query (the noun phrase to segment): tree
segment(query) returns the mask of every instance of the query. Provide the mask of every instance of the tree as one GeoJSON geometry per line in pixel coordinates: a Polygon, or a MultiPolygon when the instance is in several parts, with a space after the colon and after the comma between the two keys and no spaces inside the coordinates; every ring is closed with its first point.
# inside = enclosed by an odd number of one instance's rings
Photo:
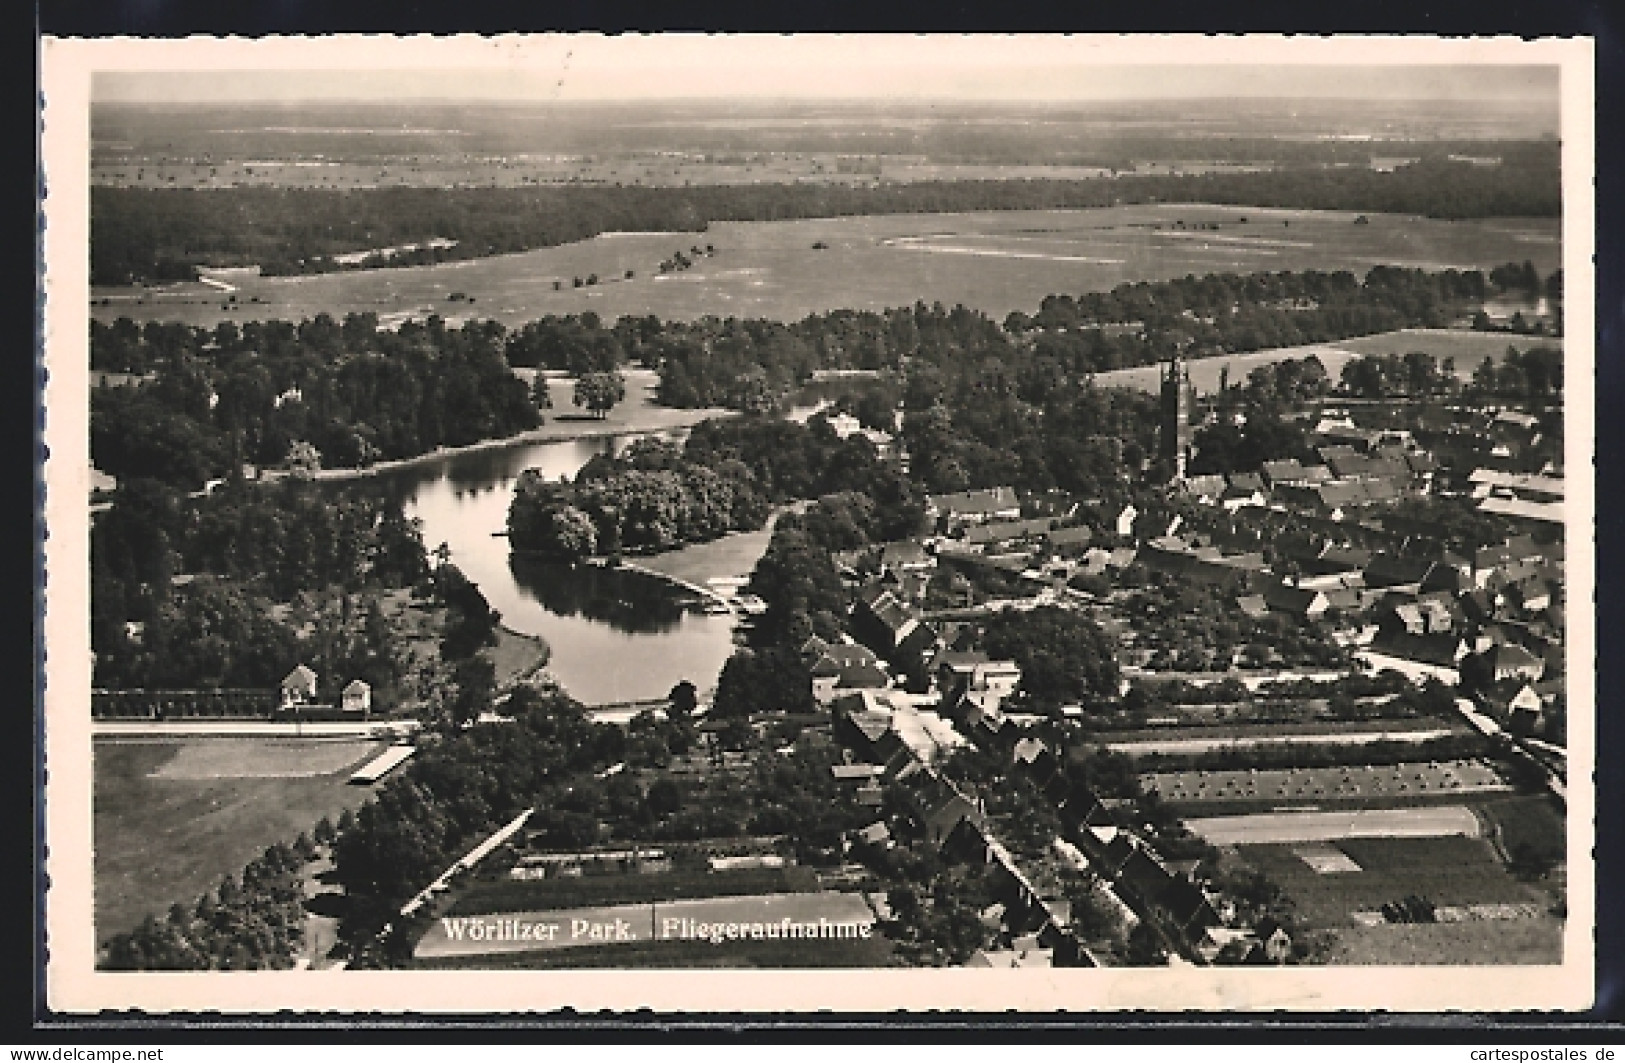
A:
{"type": "Polygon", "coordinates": [[[531,395],[532,401],[538,410],[548,410],[553,408],[548,378],[539,369],[531,386],[531,395]]]}
{"type": "Polygon", "coordinates": [[[1147,922],[1139,922],[1128,933],[1125,949],[1125,962],[1131,966],[1164,966],[1167,962],[1167,952],[1157,931],[1147,922]]]}
{"type": "Polygon", "coordinates": [[[684,679],[673,686],[668,696],[668,714],[674,720],[685,720],[692,716],[698,706],[697,688],[691,681],[684,679]]]}
{"type": "Polygon", "coordinates": [[[625,398],[625,381],[618,372],[591,372],[578,377],[575,387],[573,401],[576,406],[585,408],[602,419],[611,409],[625,398]]]}

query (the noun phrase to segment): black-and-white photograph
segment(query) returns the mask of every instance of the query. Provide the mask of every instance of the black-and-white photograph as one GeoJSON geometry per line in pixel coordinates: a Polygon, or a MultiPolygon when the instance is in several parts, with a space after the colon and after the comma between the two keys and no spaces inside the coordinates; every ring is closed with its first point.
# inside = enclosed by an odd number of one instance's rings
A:
{"type": "Polygon", "coordinates": [[[47,735],[53,989],[61,1001],[161,1009],[165,992],[291,1008],[381,986],[349,972],[397,972],[403,989],[365,1006],[486,1007],[457,988],[462,971],[511,973],[517,1001],[568,1003],[632,972],[639,1000],[691,1001],[696,970],[749,973],[713,1005],[740,1008],[790,975],[848,974],[775,1007],[890,1005],[930,968],[981,968],[974,986],[925,1006],[1100,1007],[1586,1006],[1591,1002],[1593,689],[1589,251],[1590,54],[1586,42],[657,36],[638,38],[47,42],[48,433],[47,735]],[[182,984],[142,972],[229,972],[182,984]]]}

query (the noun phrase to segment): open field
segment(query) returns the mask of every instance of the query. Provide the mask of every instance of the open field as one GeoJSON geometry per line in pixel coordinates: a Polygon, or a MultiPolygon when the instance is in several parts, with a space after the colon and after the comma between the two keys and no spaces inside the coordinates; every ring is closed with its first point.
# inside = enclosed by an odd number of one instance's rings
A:
{"type": "Polygon", "coordinates": [[[611,874],[529,880],[487,880],[476,883],[460,894],[447,914],[461,916],[544,909],[564,909],[595,906],[639,904],[694,898],[816,891],[818,884],[817,875],[804,867],[737,869],[715,873],[704,871],[675,871],[647,874],[611,874]]]}
{"type": "Polygon", "coordinates": [[[1563,962],[1563,921],[1545,916],[1525,920],[1401,925],[1395,924],[1339,929],[1332,936],[1332,944],[1324,962],[1333,965],[1554,965],[1563,962]]]}
{"type": "Polygon", "coordinates": [[[1440,838],[1451,836],[1478,837],[1482,826],[1470,809],[1460,805],[1428,807],[1363,809],[1347,811],[1291,811],[1186,819],[1186,827],[1213,845],[1256,845],[1357,839],[1440,838]]]}
{"type": "Polygon", "coordinates": [[[1100,209],[900,215],[715,224],[702,233],[614,234],[531,252],[429,266],[279,278],[233,277],[231,293],[203,283],[93,290],[91,313],[97,319],[174,320],[211,327],[219,322],[372,311],[386,321],[438,312],[450,322],[486,316],[511,325],[548,315],[594,311],[607,321],[628,313],[687,321],[710,315],[792,320],[837,308],[876,310],[923,301],[965,305],[1001,318],[1012,310],[1035,312],[1045,295],[1107,290],[1123,282],[1228,272],[1346,269],[1361,275],[1376,264],[1423,268],[1486,268],[1530,258],[1544,275],[1561,263],[1557,219],[1446,222],[1409,216],[1371,215],[1368,225],[1353,226],[1355,214],[1205,205],[1154,205],[1100,209]],[[657,265],[677,251],[709,245],[715,250],[684,271],[660,274],[657,265]],[[591,275],[600,282],[576,288],[573,280],[591,275]],[[1216,231],[1191,231],[1198,224],[1217,226],[1216,231]]]}
{"type": "Polygon", "coordinates": [[[773,924],[776,930],[788,923],[813,926],[811,936],[778,942],[787,952],[803,947],[813,951],[836,935],[818,936],[839,923],[852,940],[859,936],[851,927],[872,924],[875,916],[861,897],[851,893],[821,892],[698,898],[643,904],[514,912],[501,915],[441,918],[435,921],[418,944],[414,955],[425,959],[449,956],[538,951],[630,942],[694,941],[710,945],[711,927],[720,924],[773,924]]]}
{"type": "MultiPolygon", "coordinates": [[[[161,915],[175,902],[190,904],[275,842],[290,842],[322,818],[359,805],[368,796],[369,788],[348,785],[349,771],[342,767],[326,774],[301,777],[246,776],[207,778],[164,778],[164,769],[184,755],[193,766],[206,761],[218,769],[232,761],[249,771],[258,751],[287,748],[288,739],[209,739],[130,742],[98,738],[93,747],[94,799],[94,892],[96,934],[99,941],[133,928],[147,913],[161,915]],[[228,755],[220,750],[227,742],[236,748],[228,755]]],[[[356,760],[379,748],[372,744],[343,743],[361,751],[356,760]]],[[[314,757],[333,743],[309,741],[314,757]]]]}
{"type": "MultiPolygon", "coordinates": [[[[1487,355],[1499,362],[1509,346],[1524,350],[1539,346],[1563,349],[1562,337],[1540,337],[1450,329],[1405,329],[1326,343],[1272,349],[1243,354],[1196,359],[1186,362],[1193,387],[1201,394],[1217,393],[1221,374],[1227,368],[1231,383],[1244,383],[1249,373],[1259,366],[1287,360],[1301,360],[1312,355],[1319,359],[1334,382],[1339,379],[1344,365],[1366,355],[1404,354],[1415,350],[1430,353],[1440,360],[1454,357],[1457,377],[1467,380],[1487,355]]],[[[1159,389],[1159,366],[1142,366],[1100,373],[1094,377],[1097,386],[1126,387],[1154,393],[1159,389]]]]}
{"type": "MultiPolygon", "coordinates": [[[[1444,837],[1436,838],[1371,838],[1345,839],[1332,844],[1243,845],[1237,850],[1241,859],[1281,887],[1295,901],[1297,918],[1306,926],[1317,928],[1343,928],[1358,925],[1353,913],[1379,911],[1383,905],[1414,894],[1442,907],[1487,904],[1525,904],[1543,901],[1540,892],[1513,877],[1486,840],[1472,838],[1444,837]],[[1322,850],[1345,857],[1356,869],[1331,865],[1322,850]]],[[[1497,920],[1503,928],[1519,920],[1497,920]]]]}
{"type": "Polygon", "coordinates": [[[188,742],[152,774],[153,779],[195,781],[240,778],[308,778],[350,771],[377,749],[375,743],[351,741],[247,741],[239,739],[223,738],[188,742]]]}
{"type": "Polygon", "coordinates": [[[862,968],[897,966],[891,941],[875,932],[869,939],[830,939],[811,941],[728,941],[716,946],[707,941],[644,941],[553,950],[418,959],[413,966],[422,969],[468,969],[491,970],[536,969],[662,969],[721,968],[725,969],[862,968]]]}
{"type": "Polygon", "coordinates": [[[1411,797],[1427,794],[1457,795],[1510,789],[1492,768],[1480,761],[1455,761],[1283,769],[1161,771],[1140,775],[1142,788],[1156,791],[1163,801],[1176,805],[1201,805],[1215,803],[1256,802],[1274,805],[1355,799],[1386,800],[1396,796],[1411,797]]]}

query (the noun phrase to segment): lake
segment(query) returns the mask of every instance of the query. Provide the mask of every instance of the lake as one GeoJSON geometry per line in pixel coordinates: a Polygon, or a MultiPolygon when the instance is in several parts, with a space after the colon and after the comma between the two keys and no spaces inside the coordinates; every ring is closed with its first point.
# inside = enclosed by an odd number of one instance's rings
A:
{"type": "MultiPolygon", "coordinates": [[[[680,680],[689,679],[704,692],[712,686],[733,649],[733,616],[705,613],[687,604],[691,597],[662,579],[640,573],[559,565],[511,553],[507,539],[492,534],[504,530],[517,479],[528,468],[539,468],[549,480],[574,474],[596,454],[617,454],[638,436],[630,435],[525,444],[451,455],[381,474],[370,482],[401,499],[407,516],[420,520],[427,550],[446,544],[457,567],[478,585],[508,628],[545,639],[553,651],[548,669],[571,696],[589,705],[662,697],[680,680]]],[[[764,536],[740,537],[740,551],[718,561],[722,568],[747,571],[765,546],[764,536]]]]}

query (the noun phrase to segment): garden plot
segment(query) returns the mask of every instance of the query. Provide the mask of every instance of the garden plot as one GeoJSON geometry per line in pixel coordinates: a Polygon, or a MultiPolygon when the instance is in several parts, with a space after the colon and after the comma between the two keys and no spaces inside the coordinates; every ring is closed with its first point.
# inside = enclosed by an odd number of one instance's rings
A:
{"type": "Polygon", "coordinates": [[[1481,829],[1479,819],[1464,805],[1316,812],[1283,812],[1190,819],[1185,822],[1190,830],[1213,845],[1293,844],[1351,839],[1478,837],[1481,829]]]}
{"type": "Polygon", "coordinates": [[[1177,805],[1247,801],[1300,805],[1352,799],[1387,799],[1502,791],[1510,789],[1490,766],[1477,760],[1455,760],[1381,765],[1354,765],[1316,768],[1197,770],[1146,773],[1140,777],[1143,789],[1156,791],[1164,802],[1177,805]]]}

